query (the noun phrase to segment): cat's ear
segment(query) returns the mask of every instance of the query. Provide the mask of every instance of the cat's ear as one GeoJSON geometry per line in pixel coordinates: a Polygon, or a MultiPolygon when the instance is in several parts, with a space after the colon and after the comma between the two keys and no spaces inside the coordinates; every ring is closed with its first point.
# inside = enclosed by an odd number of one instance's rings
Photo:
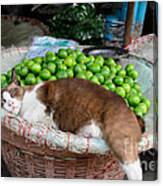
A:
{"type": "Polygon", "coordinates": [[[12,69],[11,82],[17,85],[21,85],[20,84],[17,78],[15,68],[12,69]]]}

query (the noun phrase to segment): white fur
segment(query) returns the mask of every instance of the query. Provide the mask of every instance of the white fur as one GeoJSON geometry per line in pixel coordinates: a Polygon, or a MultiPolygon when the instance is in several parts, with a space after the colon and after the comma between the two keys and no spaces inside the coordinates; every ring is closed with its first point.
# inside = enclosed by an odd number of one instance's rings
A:
{"type": "Polygon", "coordinates": [[[142,180],[142,170],[140,161],[139,159],[134,162],[130,163],[126,163],[122,164],[122,167],[127,175],[128,179],[131,180],[142,180]]]}
{"type": "Polygon", "coordinates": [[[80,128],[77,134],[81,136],[88,137],[102,138],[102,132],[98,125],[97,126],[97,122],[93,120],[92,121],[91,119],[90,124],[85,125],[84,127],[80,128]]]}
{"type": "Polygon", "coordinates": [[[36,94],[37,89],[43,84],[38,84],[40,85],[36,85],[34,89],[30,92],[25,92],[22,103],[21,114],[25,120],[32,123],[36,123],[40,122],[49,126],[52,126],[53,128],[57,128],[56,124],[53,120],[53,115],[51,112],[50,116],[46,116],[48,115],[45,113],[46,106],[40,102],[37,98],[37,92],[36,94]]]}
{"type": "Polygon", "coordinates": [[[16,116],[19,112],[21,108],[21,101],[20,101],[16,99],[11,97],[9,93],[6,91],[4,91],[2,97],[3,97],[3,101],[4,99],[5,101],[3,105],[3,108],[9,112],[13,114],[16,114],[16,116]]]}

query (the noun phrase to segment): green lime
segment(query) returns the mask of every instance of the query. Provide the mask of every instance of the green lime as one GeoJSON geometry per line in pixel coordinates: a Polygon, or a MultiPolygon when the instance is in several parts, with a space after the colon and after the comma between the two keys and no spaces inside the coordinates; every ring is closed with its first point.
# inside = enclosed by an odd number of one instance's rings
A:
{"type": "Polygon", "coordinates": [[[58,55],[60,58],[66,58],[68,54],[67,53],[66,49],[62,49],[64,48],[60,49],[59,48],[58,55]]]}
{"type": "Polygon", "coordinates": [[[76,62],[75,61],[73,57],[69,56],[64,59],[64,64],[69,67],[73,67],[71,66],[75,65],[76,62]]]}
{"type": "Polygon", "coordinates": [[[140,102],[138,106],[137,106],[141,111],[144,115],[147,111],[148,110],[146,104],[141,102],[141,104],[140,102]]]}
{"type": "Polygon", "coordinates": [[[117,72],[118,76],[120,76],[124,78],[126,75],[126,71],[124,70],[120,70],[119,72],[118,70],[118,74],[117,72]]]}
{"type": "Polygon", "coordinates": [[[94,63],[93,61],[89,61],[86,63],[86,67],[89,69],[94,63]]]}
{"type": "Polygon", "coordinates": [[[138,76],[138,72],[134,70],[132,70],[128,72],[128,75],[135,80],[135,78],[136,80],[138,76]]]}
{"type": "Polygon", "coordinates": [[[127,83],[132,87],[134,83],[133,79],[130,77],[126,76],[124,81],[126,82],[124,83],[127,83]]]}
{"type": "Polygon", "coordinates": [[[60,70],[62,71],[58,71],[56,74],[57,79],[61,79],[69,77],[68,76],[66,72],[67,71],[60,70]]]}
{"type": "Polygon", "coordinates": [[[136,95],[136,94],[132,94],[130,95],[128,100],[130,105],[133,106],[137,106],[140,102],[141,101],[139,97],[139,96],[136,95]]]}
{"type": "Polygon", "coordinates": [[[81,72],[77,74],[76,77],[82,79],[86,79],[85,73],[83,72],[81,72]]]}
{"type": "Polygon", "coordinates": [[[90,79],[90,81],[91,81],[99,85],[100,85],[100,82],[99,82],[97,77],[93,75],[90,79]]]}
{"type": "Polygon", "coordinates": [[[26,66],[27,66],[29,59],[23,59],[22,63],[26,66]]]}
{"type": "Polygon", "coordinates": [[[114,83],[110,82],[104,84],[108,87],[109,91],[110,89],[113,93],[116,89],[116,87],[114,83]]]}
{"type": "Polygon", "coordinates": [[[109,67],[105,66],[104,66],[101,68],[101,72],[100,72],[104,77],[105,78],[109,77],[110,73],[110,71],[109,67]]]}
{"type": "Polygon", "coordinates": [[[97,56],[95,60],[95,64],[98,64],[101,68],[103,66],[104,62],[104,58],[100,55],[98,56],[97,56]]]}
{"type": "Polygon", "coordinates": [[[39,75],[42,80],[46,80],[50,79],[51,75],[50,71],[47,69],[43,69],[39,74],[39,75]]]}
{"type": "Polygon", "coordinates": [[[126,64],[125,70],[128,72],[134,70],[134,64],[128,64],[127,66],[126,64]]]}
{"type": "Polygon", "coordinates": [[[122,87],[123,87],[126,93],[129,93],[131,89],[130,85],[127,83],[123,83],[122,87]]]}
{"type": "Polygon", "coordinates": [[[64,64],[59,64],[61,65],[57,65],[57,69],[62,71],[63,69],[63,71],[67,70],[67,66],[64,64]]]}
{"type": "Polygon", "coordinates": [[[25,87],[25,80],[21,80],[20,82],[20,86],[23,87],[25,87]]]}
{"type": "Polygon", "coordinates": [[[87,57],[88,59],[88,64],[90,62],[94,62],[95,61],[95,57],[92,55],[91,55],[87,57]]]}
{"type": "Polygon", "coordinates": [[[66,49],[68,55],[73,53],[73,49],[69,48],[66,49]]]}
{"type": "Polygon", "coordinates": [[[138,94],[138,91],[136,89],[132,88],[131,87],[130,94],[138,94]]]}
{"type": "Polygon", "coordinates": [[[89,70],[93,72],[93,73],[97,73],[100,72],[101,68],[99,64],[94,64],[96,63],[92,64],[89,68],[89,70]]]}
{"type": "MultiPolygon", "coordinates": [[[[18,66],[15,67],[16,74],[19,75],[21,71],[21,66],[16,65],[18,66]]],[[[11,74],[12,76],[12,71],[11,74]]]]}
{"type": "Polygon", "coordinates": [[[56,65],[60,65],[63,64],[63,60],[58,58],[56,58],[54,62],[56,65]]]}
{"type": "Polygon", "coordinates": [[[68,55],[73,58],[76,64],[76,61],[75,61],[77,57],[76,53],[75,52],[74,50],[71,54],[68,55]]]}
{"type": "Polygon", "coordinates": [[[50,57],[55,56],[55,53],[51,51],[47,51],[49,52],[46,52],[45,57],[50,57]]]}
{"type": "Polygon", "coordinates": [[[42,82],[42,80],[39,75],[38,77],[37,75],[36,80],[37,85],[38,84],[42,82]]]}
{"type": "Polygon", "coordinates": [[[8,81],[7,80],[7,78],[5,74],[1,74],[1,83],[8,81]]]}
{"type": "Polygon", "coordinates": [[[117,72],[117,70],[115,66],[111,66],[110,69],[112,74],[116,74],[117,72]]]}
{"type": "Polygon", "coordinates": [[[39,57],[36,57],[32,60],[35,62],[41,64],[43,60],[42,59],[42,58],[38,56],[39,57]]]}
{"type": "Polygon", "coordinates": [[[108,86],[104,84],[104,85],[101,86],[108,90],[110,90],[108,86]]]}
{"type": "Polygon", "coordinates": [[[140,85],[138,83],[134,83],[132,87],[138,91],[142,90],[141,89],[140,85]]]}
{"type": "Polygon", "coordinates": [[[83,64],[87,62],[88,61],[87,57],[83,54],[79,54],[81,55],[78,55],[77,60],[78,63],[82,63],[83,64]]]}
{"type": "Polygon", "coordinates": [[[79,48],[75,50],[76,55],[79,56],[81,53],[82,55],[82,52],[80,48],[79,48]]]}
{"type": "Polygon", "coordinates": [[[24,81],[26,85],[32,85],[36,84],[36,79],[34,75],[35,74],[29,73],[28,73],[27,77],[26,75],[25,81],[24,81]]]}
{"type": "Polygon", "coordinates": [[[116,91],[115,89],[116,94],[124,98],[126,94],[124,88],[120,87],[116,87],[116,91]]]}
{"type": "Polygon", "coordinates": [[[101,73],[98,73],[94,75],[98,78],[98,80],[100,83],[101,84],[105,83],[104,82],[104,77],[101,73]]]}
{"type": "Polygon", "coordinates": [[[106,61],[105,59],[105,64],[110,67],[115,67],[116,65],[115,61],[114,60],[112,57],[109,57],[106,61]]]}
{"type": "Polygon", "coordinates": [[[116,67],[117,72],[121,70],[122,68],[123,67],[119,64],[117,64],[116,67]]]}
{"type": "Polygon", "coordinates": [[[20,76],[23,77],[27,76],[28,72],[29,72],[27,67],[23,67],[20,72],[20,76]]]}
{"type": "Polygon", "coordinates": [[[85,73],[86,79],[90,80],[90,79],[93,75],[94,74],[90,71],[89,70],[85,71],[85,73]]]}
{"type": "Polygon", "coordinates": [[[41,65],[37,63],[36,63],[34,64],[30,67],[30,70],[35,74],[39,74],[41,70],[41,65]]]}
{"type": "Polygon", "coordinates": [[[27,64],[26,65],[29,70],[30,70],[30,69],[34,64],[35,62],[33,60],[29,60],[27,64]]]}
{"type": "Polygon", "coordinates": [[[73,69],[67,69],[67,75],[69,78],[73,78],[74,76],[74,74],[73,69]]]}
{"type": "Polygon", "coordinates": [[[7,81],[1,83],[1,88],[6,88],[8,85],[7,81]]]}
{"type": "Polygon", "coordinates": [[[54,74],[56,71],[56,65],[54,63],[50,62],[47,64],[47,69],[52,73],[50,74],[54,74]]]}
{"type": "Polygon", "coordinates": [[[53,80],[53,81],[58,79],[55,77],[57,76],[51,76],[49,80],[53,80]]]}
{"type": "Polygon", "coordinates": [[[116,85],[122,85],[124,81],[123,77],[119,76],[115,76],[115,78],[113,80],[116,85]]]}
{"type": "Polygon", "coordinates": [[[76,73],[78,73],[86,70],[86,66],[83,64],[76,64],[74,67],[75,74],[76,73]]]}
{"type": "Polygon", "coordinates": [[[151,104],[150,100],[149,100],[145,97],[143,97],[142,100],[142,102],[146,104],[147,108],[149,109],[151,104]]]}
{"type": "Polygon", "coordinates": [[[138,116],[142,118],[143,116],[143,114],[141,108],[137,107],[134,109],[135,114],[138,116]]]}
{"type": "Polygon", "coordinates": [[[11,81],[12,74],[12,70],[10,69],[7,73],[7,75],[6,75],[9,82],[11,81]]]}

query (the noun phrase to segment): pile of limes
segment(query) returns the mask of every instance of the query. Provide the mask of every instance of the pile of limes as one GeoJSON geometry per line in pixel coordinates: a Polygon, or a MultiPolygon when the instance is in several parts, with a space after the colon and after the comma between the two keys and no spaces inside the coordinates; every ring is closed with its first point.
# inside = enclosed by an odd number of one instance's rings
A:
{"type": "MultiPolygon", "coordinates": [[[[123,98],[131,109],[139,116],[142,117],[146,114],[150,106],[150,101],[144,96],[142,94],[140,85],[136,81],[138,76],[138,72],[134,68],[134,64],[129,64],[123,69],[121,65],[115,62],[113,58],[109,57],[110,58],[105,59],[100,55],[95,57],[92,55],[87,56],[79,49],[75,50],[69,49],[60,49],[56,54],[52,52],[48,51],[44,57],[36,57],[32,59],[25,59],[20,63],[15,66],[17,77],[20,82],[21,86],[38,84],[43,81],[50,80],[55,80],[65,78],[71,78],[75,77],[89,80],[102,86],[108,90],[114,92],[123,98]]],[[[11,69],[5,74],[1,74],[1,84],[2,88],[7,86],[11,80],[11,69]]]]}

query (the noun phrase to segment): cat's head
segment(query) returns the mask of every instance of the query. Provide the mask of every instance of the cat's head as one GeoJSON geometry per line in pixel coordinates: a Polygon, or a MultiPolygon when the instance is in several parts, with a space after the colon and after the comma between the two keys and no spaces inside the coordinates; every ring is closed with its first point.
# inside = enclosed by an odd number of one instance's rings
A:
{"type": "Polygon", "coordinates": [[[8,111],[9,112],[14,114],[18,114],[21,108],[23,98],[24,94],[24,88],[20,86],[18,81],[16,77],[15,69],[13,69],[12,72],[12,79],[11,77],[12,81],[11,82],[6,88],[2,89],[1,90],[1,107],[8,111]]]}

